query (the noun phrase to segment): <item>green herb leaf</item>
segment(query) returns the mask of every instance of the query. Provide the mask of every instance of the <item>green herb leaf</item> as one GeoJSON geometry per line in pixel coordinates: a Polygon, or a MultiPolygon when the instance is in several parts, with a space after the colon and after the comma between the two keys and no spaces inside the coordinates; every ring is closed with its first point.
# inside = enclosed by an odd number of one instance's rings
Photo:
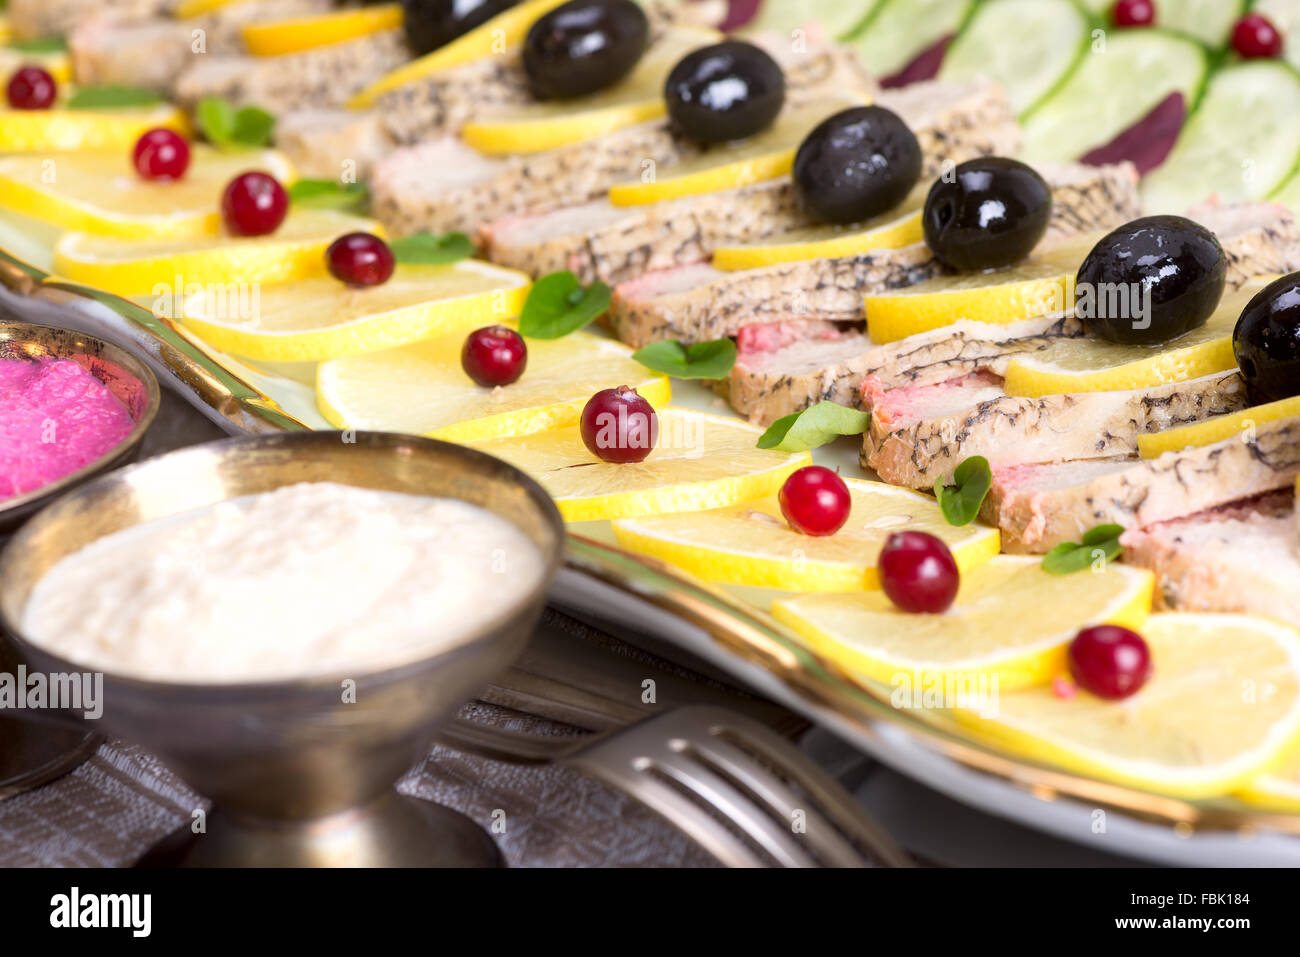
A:
{"type": "Polygon", "coordinates": [[[727,337],[686,346],[671,340],[664,340],[647,345],[634,353],[632,357],[649,369],[683,379],[722,379],[729,373],[736,361],[737,349],[735,342],[727,337]]]}
{"type": "Polygon", "coordinates": [[[806,451],[823,445],[840,436],[859,435],[865,431],[870,421],[870,414],[828,401],[822,401],[811,407],[776,420],[758,439],[757,447],[761,449],[774,449],[791,452],[806,451]]]}
{"type": "Polygon", "coordinates": [[[472,242],[464,233],[452,233],[440,236],[429,233],[419,233],[392,241],[389,245],[396,262],[414,265],[432,265],[452,263],[472,256],[475,250],[472,242]]]}
{"type": "Polygon", "coordinates": [[[268,145],[271,141],[275,126],[275,119],[272,114],[256,106],[249,106],[239,110],[235,115],[232,136],[233,141],[240,145],[254,147],[268,145]]]}
{"type": "MultiPolygon", "coordinates": [[[[7,44],[7,48],[18,51],[37,54],[62,52],[67,50],[66,40],[61,37],[47,37],[28,40],[14,40],[7,44]]],[[[1,10],[4,5],[0,5],[1,10]]]]}
{"type": "Polygon", "coordinates": [[[1097,559],[1104,556],[1104,560],[1110,561],[1119,557],[1123,550],[1118,539],[1125,529],[1117,524],[1106,524],[1095,527],[1084,534],[1080,543],[1067,542],[1059,544],[1044,556],[1041,565],[1044,571],[1054,575],[1070,574],[1090,568],[1097,559]]]}
{"type": "Polygon", "coordinates": [[[363,182],[342,184],[334,180],[316,179],[299,179],[288,188],[288,194],[292,202],[301,206],[320,209],[350,209],[363,203],[369,196],[368,185],[363,182]]]}
{"type": "Polygon", "coordinates": [[[945,485],[942,477],[935,482],[934,491],[942,512],[950,525],[963,526],[970,524],[978,515],[983,502],[991,488],[992,480],[991,467],[984,456],[973,456],[961,462],[954,471],[954,485],[945,485]]]}
{"type": "Polygon", "coordinates": [[[275,120],[271,114],[255,106],[249,106],[236,110],[232,104],[219,97],[204,97],[198,103],[195,110],[196,123],[199,129],[212,144],[224,149],[255,147],[263,146],[270,142],[274,130],[275,120]]]}
{"type": "Polygon", "coordinates": [[[534,283],[521,311],[519,331],[525,338],[544,339],[558,339],[582,328],[601,315],[608,309],[611,299],[611,288],[600,280],[584,289],[575,275],[568,271],[560,271],[541,278],[534,283]]]}
{"type": "Polygon", "coordinates": [[[149,105],[162,102],[163,98],[155,91],[123,86],[105,85],[85,87],[77,90],[66,102],[66,107],[70,109],[110,109],[149,105]]]}

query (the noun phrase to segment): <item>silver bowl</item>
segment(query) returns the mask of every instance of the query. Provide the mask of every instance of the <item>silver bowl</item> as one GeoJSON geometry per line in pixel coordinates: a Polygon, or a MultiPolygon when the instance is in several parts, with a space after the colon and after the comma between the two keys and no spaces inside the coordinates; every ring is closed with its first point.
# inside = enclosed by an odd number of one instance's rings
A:
{"type": "Polygon", "coordinates": [[[132,461],[139,455],[141,443],[160,407],[160,391],[156,378],[146,364],[127,351],[106,341],[71,330],[20,321],[0,320],[0,359],[66,358],[77,362],[102,382],[126,408],[135,423],[133,430],[122,442],[98,459],[53,482],[22,495],[0,500],[0,533],[13,528],[29,515],[67,491],[112,468],[132,461]]]}
{"type": "Polygon", "coordinates": [[[490,456],[450,443],[391,434],[321,432],[243,438],[191,447],[109,474],[62,498],[32,517],[0,556],[0,624],[32,671],[76,673],[84,669],[27,641],[18,625],[32,587],[57,560],[106,535],[151,520],[299,482],[330,481],[371,489],[458,498],[486,508],[516,525],[540,548],[548,574],[522,601],[505,608],[471,640],[421,659],[366,674],[233,684],[181,684],[104,674],[101,732],[140,742],[216,804],[200,834],[187,826],[146,857],[144,863],[211,865],[412,865],[490,863],[496,848],[482,831],[451,811],[396,794],[393,783],[428,752],[437,726],[522,651],[543,608],[550,580],[562,561],[565,527],[551,499],[528,476],[490,456]],[[355,679],[355,703],[343,703],[343,679],[355,679]]]}

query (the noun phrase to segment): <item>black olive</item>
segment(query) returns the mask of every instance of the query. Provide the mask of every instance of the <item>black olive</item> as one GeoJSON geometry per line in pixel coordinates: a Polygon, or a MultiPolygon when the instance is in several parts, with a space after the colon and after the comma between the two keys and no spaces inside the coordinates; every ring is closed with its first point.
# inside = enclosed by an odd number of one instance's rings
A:
{"type": "Polygon", "coordinates": [[[854,223],[885,212],[901,203],[920,178],[923,154],[915,135],[896,114],[880,106],[854,107],[829,117],[812,130],[799,147],[793,163],[793,178],[802,206],[817,219],[834,224],[854,223]]]}
{"type": "Polygon", "coordinates": [[[785,99],[785,77],[780,67],[771,56],[757,46],[741,41],[726,41],[691,52],[673,68],[664,87],[669,116],[678,130],[691,139],[703,143],[718,143],[750,136],[768,127],[780,111],[785,99]]]}
{"type": "Polygon", "coordinates": [[[533,94],[540,99],[563,99],[581,96],[613,85],[629,73],[646,50],[649,34],[649,22],[643,9],[632,0],[570,0],[541,17],[529,30],[523,48],[523,64],[533,94]]]}
{"type": "Polygon", "coordinates": [[[405,30],[409,47],[415,55],[421,56],[441,47],[456,38],[517,4],[520,0],[403,0],[405,30]]]}
{"type": "Polygon", "coordinates": [[[1239,318],[1234,331],[1233,344],[1237,362],[1247,386],[1247,397],[1254,403],[1276,401],[1300,394],[1300,273],[1293,273],[1271,282],[1250,300],[1239,318]]]}
{"type": "Polygon", "coordinates": [[[1104,236],[1087,256],[1077,274],[1075,311],[1087,330],[1102,338],[1122,344],[1159,344],[1202,326],[1217,307],[1225,288],[1227,257],[1215,234],[1198,224],[1181,216],[1163,215],[1135,219],[1104,236]]]}
{"type": "Polygon", "coordinates": [[[1052,212],[1051,188],[1035,170],[1016,160],[1000,157],[984,157],[963,162],[937,180],[928,193],[923,213],[923,230],[926,243],[942,263],[957,270],[982,270],[1009,266],[1027,256],[1045,235],[1052,212]]]}

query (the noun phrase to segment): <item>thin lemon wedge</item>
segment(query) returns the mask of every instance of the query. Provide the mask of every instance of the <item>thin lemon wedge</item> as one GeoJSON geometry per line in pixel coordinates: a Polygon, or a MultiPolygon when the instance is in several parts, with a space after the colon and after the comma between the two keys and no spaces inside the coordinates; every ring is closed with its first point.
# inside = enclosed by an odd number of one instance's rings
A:
{"type": "Polygon", "coordinates": [[[1031,397],[1154,387],[1235,369],[1237,365],[1232,344],[1232,332],[1243,308],[1265,283],[1253,280],[1238,291],[1227,294],[1204,325],[1172,340],[1151,346],[1125,345],[1092,338],[1062,338],[1027,356],[1014,358],[1009,361],[1003,388],[1010,395],[1031,397]]]}
{"type": "Polygon", "coordinates": [[[1154,577],[1147,571],[1112,563],[1099,572],[1056,577],[1043,571],[1039,558],[999,556],[964,572],[956,603],[943,615],[918,615],[900,611],[881,592],[812,594],[773,603],[773,615],[803,637],[814,650],[855,674],[897,685],[904,678],[914,684],[953,681],[980,683],[999,692],[1036,685],[1050,680],[1065,664],[1066,647],[1080,628],[1091,624],[1113,623],[1140,628],[1150,612],[1154,577]]]}
{"type": "Polygon", "coordinates": [[[233,4],[247,2],[247,0],[182,0],[173,8],[173,16],[179,19],[187,19],[203,15],[219,8],[233,4]]]}
{"type": "MultiPolygon", "coordinates": [[[[9,77],[20,67],[30,64],[39,66],[47,71],[58,85],[70,84],[73,79],[71,61],[67,52],[63,50],[44,52],[30,52],[18,49],[0,47],[0,76],[9,77]]],[[[6,38],[0,36],[0,43],[4,43],[6,38]]]]}
{"type": "Polygon", "coordinates": [[[65,109],[57,107],[46,110],[0,109],[0,152],[19,153],[50,153],[97,150],[128,152],[143,133],[155,127],[164,127],[188,134],[189,127],[185,114],[179,107],[163,103],[145,107],[112,109],[65,109]]]}
{"type": "Polygon", "coordinates": [[[269,149],[228,155],[196,144],[187,174],[177,182],[150,182],[141,179],[131,163],[128,149],[113,153],[69,153],[43,157],[31,155],[0,157],[0,206],[66,229],[131,239],[197,237],[219,235],[221,223],[219,207],[221,193],[232,178],[242,172],[255,169],[270,173],[287,186],[294,178],[293,168],[282,154],[269,149]]]}
{"type": "Polygon", "coordinates": [[[490,116],[465,124],[461,129],[461,138],[478,151],[491,155],[523,154],[544,151],[587,140],[663,116],[667,110],[662,91],[669,72],[688,52],[721,39],[721,34],[711,30],[679,27],[669,29],[650,49],[627,77],[610,88],[573,101],[542,102],[516,109],[493,111],[490,116]]]}
{"type": "Polygon", "coordinates": [[[1259,425],[1300,415],[1300,395],[1248,408],[1237,412],[1210,418],[1203,421],[1158,432],[1138,436],[1138,452],[1143,459],[1157,458],[1166,452],[1210,445],[1235,437],[1249,437],[1259,425]]]}
{"type": "Polygon", "coordinates": [[[186,290],[179,317],[185,325],[219,350],[256,359],[287,362],[320,361],[341,356],[393,348],[451,330],[472,328],[517,315],[531,283],[525,274],[471,259],[444,266],[398,266],[389,281],[373,287],[348,287],[329,276],[264,286],[242,283],[209,285],[195,291],[186,290]]]}
{"type": "Polygon", "coordinates": [[[317,405],[324,417],[337,427],[419,434],[456,442],[519,435],[577,423],[583,408],[595,391],[630,385],[657,408],[670,401],[671,389],[668,377],[651,373],[630,357],[633,350],[604,337],[581,331],[557,340],[529,340],[526,371],[516,383],[498,388],[479,387],[463,372],[460,359],[466,333],[462,331],[425,340],[395,349],[321,362],[317,372],[317,405]]]}
{"type": "Polygon", "coordinates": [[[957,717],[980,735],[1026,757],[1110,781],[1187,798],[1207,798],[1237,790],[1275,766],[1295,749],[1300,732],[1300,632],[1278,622],[1241,615],[1203,614],[1153,614],[1140,629],[1150,650],[1155,671],[1146,685],[1130,698],[1109,702],[1082,691],[1065,700],[1043,687],[1000,696],[994,718],[959,711],[957,717]]]}
{"type": "Polygon", "coordinates": [[[346,105],[356,109],[370,107],[381,94],[424,78],[442,70],[501,53],[522,43],[533,23],[566,0],[528,0],[510,8],[441,47],[387,74],[353,97],[346,105]]]}
{"type": "Polygon", "coordinates": [[[54,247],[54,269],[58,275],[127,297],[157,290],[160,285],[172,290],[193,283],[274,283],[326,275],[325,249],[339,235],[358,231],[384,235],[378,222],[330,210],[292,210],[282,225],[271,235],[256,237],[207,236],[194,238],[128,240],[72,231],[61,236],[54,247]]]}
{"type": "Polygon", "coordinates": [[[788,527],[775,496],[700,513],[614,521],[613,532],[622,547],[668,561],[706,580],[795,591],[872,591],[880,587],[875,560],[890,533],[906,528],[929,532],[947,542],[963,572],[999,554],[998,530],[978,525],[956,527],[949,525],[932,497],[877,482],[847,479],[853,506],[847,524],[832,536],[817,537],[806,536],[788,527]]]}
{"type": "Polygon", "coordinates": [[[839,258],[882,249],[896,249],[923,241],[922,212],[929,184],[925,188],[918,187],[896,208],[863,223],[847,226],[821,226],[785,232],[761,243],[721,247],[714,251],[712,262],[714,268],[727,271],[753,269],[780,263],[826,258],[839,258]]]}
{"type": "Polygon", "coordinates": [[[860,97],[845,96],[799,106],[787,106],[767,129],[748,138],[716,146],[683,161],[652,172],[639,181],[616,184],[608,192],[610,202],[616,206],[644,205],[688,196],[737,188],[788,174],[792,169],[795,152],[808,133],[825,118],[844,109],[865,104],[869,99],[865,95],[860,97]]]}
{"type": "Polygon", "coordinates": [[[916,334],[947,326],[962,319],[999,325],[1060,312],[1073,306],[1075,278],[1082,261],[1095,244],[1096,236],[1087,236],[1054,245],[1013,267],[997,271],[939,276],[910,286],[863,297],[869,334],[876,343],[892,342],[916,334]]]}
{"type": "Polygon", "coordinates": [[[646,460],[636,464],[610,464],[597,459],[584,445],[576,425],[519,437],[472,441],[469,445],[510,462],[532,476],[553,497],[566,521],[577,522],[713,509],[773,494],[791,472],[809,463],[810,454],[760,450],[755,445],[763,431],[732,418],[669,407],[658,410],[659,442],[646,460]]]}
{"type": "Polygon", "coordinates": [[[244,42],[251,54],[258,56],[277,56],[325,46],[400,27],[403,23],[403,9],[401,3],[390,3],[355,9],[342,10],[328,13],[245,25],[241,31],[244,42]]]}

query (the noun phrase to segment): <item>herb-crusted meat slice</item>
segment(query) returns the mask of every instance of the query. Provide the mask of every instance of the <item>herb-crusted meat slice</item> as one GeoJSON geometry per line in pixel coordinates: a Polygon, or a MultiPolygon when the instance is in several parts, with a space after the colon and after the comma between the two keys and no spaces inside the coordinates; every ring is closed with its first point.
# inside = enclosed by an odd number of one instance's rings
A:
{"type": "MultiPolygon", "coordinates": [[[[620,338],[635,346],[665,338],[696,342],[734,334],[745,324],[800,318],[827,320],[863,320],[863,293],[912,285],[940,273],[941,267],[924,242],[897,249],[877,250],[847,257],[812,259],[732,272],[696,265],[650,273],[616,287],[608,322],[620,338]]],[[[1135,175],[1131,166],[1100,167],[1067,164],[1046,166],[1041,171],[1053,189],[1053,217],[1044,245],[1072,236],[1075,229],[1108,230],[1133,217],[1139,207],[1135,175]],[[1099,194],[1109,198],[1104,204],[1094,199],[1099,194]]]]}
{"type": "Polygon", "coordinates": [[[1137,453],[1137,436],[1245,408],[1247,402],[1239,375],[1234,372],[1146,389],[1047,396],[1034,399],[1003,394],[999,377],[980,372],[950,383],[891,390],[876,397],[862,455],[863,464],[891,484],[920,488],[931,488],[939,478],[950,479],[956,467],[969,456],[982,455],[995,467],[1096,459],[1137,453]]]}
{"type": "Polygon", "coordinates": [[[172,6],[173,0],[8,0],[6,14],[17,40],[33,40],[66,35],[87,17],[100,13],[111,13],[126,19],[140,20],[161,15],[172,6]]]}
{"type": "Polygon", "coordinates": [[[347,41],[294,53],[270,57],[204,55],[196,58],[178,77],[172,93],[183,105],[192,106],[204,96],[219,96],[239,106],[257,105],[277,115],[304,107],[318,108],[339,107],[367,84],[410,58],[403,31],[398,29],[378,32],[347,41]]]}
{"type": "Polygon", "coordinates": [[[1061,542],[1078,541],[1083,533],[1100,524],[1115,523],[1132,530],[1188,516],[1249,497],[1290,487],[1300,473],[1300,417],[1260,425],[1253,435],[1244,434],[1211,445],[1167,453],[1155,459],[1095,460],[994,469],[993,486],[980,514],[1001,529],[1004,551],[1044,553],[1061,542]]]}
{"type": "Polygon", "coordinates": [[[181,72],[204,56],[239,56],[246,52],[240,29],[248,23],[322,13],[331,9],[330,0],[243,0],[216,8],[206,15],[182,20],[169,17],[133,18],[111,10],[82,18],[68,35],[67,41],[74,77],[79,85],[121,85],[169,93],[181,72]]]}
{"type": "MultiPolygon", "coordinates": [[[[756,242],[784,232],[815,225],[800,208],[790,179],[785,177],[745,187],[636,207],[615,207],[603,198],[604,188],[586,194],[580,217],[566,211],[538,212],[487,223],[480,232],[480,243],[491,260],[538,275],[569,268],[586,281],[622,282],[647,272],[697,262],[708,257],[718,245],[756,242]]],[[[933,82],[881,93],[875,101],[898,112],[918,136],[925,159],[924,177],[938,177],[945,164],[983,155],[1015,152],[1020,134],[1000,88],[985,82],[956,85],[933,82]]],[[[630,176],[640,175],[639,165],[630,176]]]]}
{"type": "MultiPolygon", "coordinates": [[[[1003,375],[1010,359],[1047,348],[1055,337],[1083,335],[1082,325],[1074,318],[1057,316],[998,326],[965,321],[883,345],[874,344],[864,332],[846,329],[839,341],[806,348],[803,344],[784,344],[767,352],[741,352],[729,378],[721,386],[733,408],[757,424],[765,424],[827,398],[848,405],[860,404],[859,388],[873,395],[884,389],[939,383],[980,369],[1003,375]]],[[[1244,204],[1235,206],[1203,207],[1193,213],[1220,237],[1229,259],[1229,288],[1238,288],[1247,278],[1300,270],[1300,226],[1286,208],[1271,204],[1244,204]]]]}
{"type": "MultiPolygon", "coordinates": [[[[702,148],[676,134],[667,120],[660,119],[543,152],[513,157],[490,157],[473,150],[451,132],[464,118],[446,117],[438,137],[396,150],[374,166],[373,209],[387,230],[397,235],[423,231],[472,231],[486,223],[500,220],[480,238],[480,244],[506,253],[496,240],[518,226],[541,263],[552,254],[560,222],[570,236],[609,228],[618,234],[620,220],[635,224],[646,207],[618,209],[602,199],[613,184],[638,178],[650,163],[660,169],[700,155],[702,148]],[[519,218],[552,213],[558,218],[531,223],[519,218]],[[575,206],[593,218],[575,217],[568,210],[575,206]],[[447,156],[456,156],[454,167],[444,165],[447,156]],[[540,251],[535,250],[538,236],[542,237],[540,251]]],[[[786,109],[795,109],[851,89],[842,76],[819,70],[791,76],[786,109]]],[[[747,215],[751,221],[794,205],[791,197],[778,204],[757,204],[747,215]]],[[[479,86],[472,88],[476,112],[482,110],[479,86]]],[[[404,141],[388,119],[385,127],[397,142],[404,141]]],[[[641,240],[626,232],[624,241],[639,244],[641,240]]],[[[807,57],[814,62],[828,54],[807,57]]]]}
{"type": "Polygon", "coordinates": [[[1156,576],[1156,602],[1160,611],[1235,612],[1263,615],[1300,627],[1300,554],[1295,537],[1296,512],[1289,496],[1271,495],[1256,500],[1225,506],[1184,519],[1128,531],[1121,537],[1125,562],[1152,570],[1156,576]]]}

